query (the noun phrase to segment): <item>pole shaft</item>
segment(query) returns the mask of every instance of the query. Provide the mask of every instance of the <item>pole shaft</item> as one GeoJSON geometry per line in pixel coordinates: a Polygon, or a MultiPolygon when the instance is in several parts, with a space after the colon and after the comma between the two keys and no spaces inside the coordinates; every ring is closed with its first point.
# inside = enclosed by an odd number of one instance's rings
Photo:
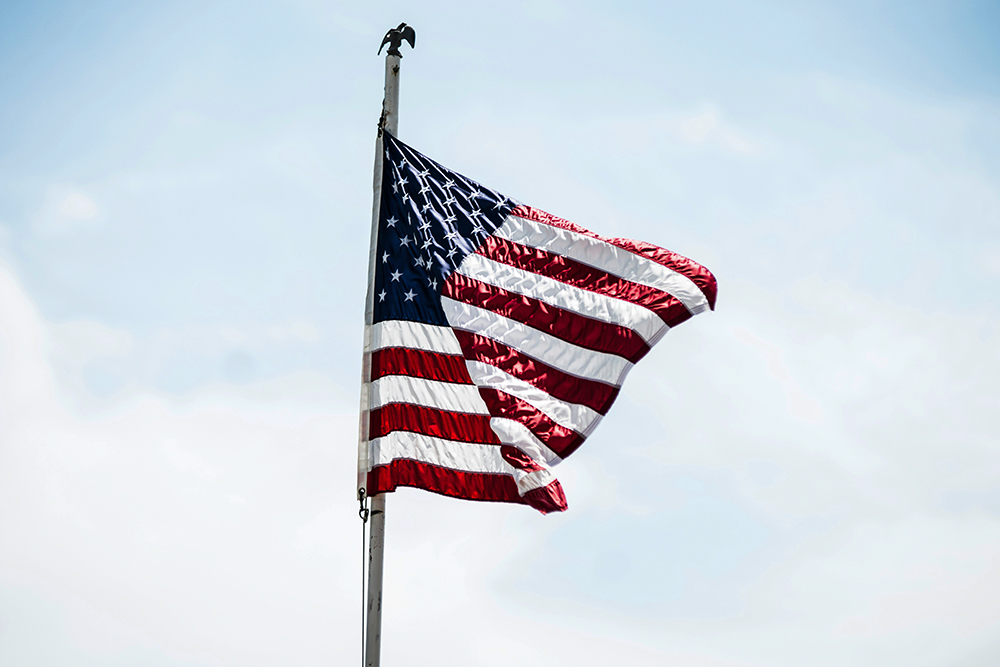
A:
{"type": "Polygon", "coordinates": [[[366,667],[379,667],[380,661],[382,594],[385,515],[385,506],[386,494],[382,493],[371,498],[371,522],[369,548],[369,568],[366,639],[366,667]]]}
{"type": "Polygon", "coordinates": [[[383,111],[385,112],[384,127],[395,137],[398,132],[399,92],[399,82],[400,56],[387,54],[385,62],[385,91],[383,111]]]}
{"type": "MultiPolygon", "coordinates": [[[[366,641],[366,667],[380,667],[380,655],[385,515],[385,493],[371,497],[371,525],[370,530],[366,641]]],[[[370,334],[372,322],[375,250],[377,240],[383,155],[381,135],[376,147],[373,214],[369,274],[369,289],[366,306],[366,341],[363,365],[362,424],[361,431],[367,470],[368,421],[370,406],[368,402],[368,393],[370,385],[370,334]]],[[[383,128],[396,137],[398,129],[398,108],[400,56],[387,55],[385,62],[385,92],[383,106],[383,128]]]]}

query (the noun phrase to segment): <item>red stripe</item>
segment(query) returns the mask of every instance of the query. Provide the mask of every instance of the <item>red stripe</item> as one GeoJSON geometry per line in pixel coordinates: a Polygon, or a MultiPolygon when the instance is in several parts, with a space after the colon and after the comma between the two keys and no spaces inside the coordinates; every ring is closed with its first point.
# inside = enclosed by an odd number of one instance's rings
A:
{"type": "Polygon", "coordinates": [[[543,514],[565,511],[568,509],[568,504],[561,484],[556,480],[546,486],[528,491],[524,497],[528,504],[539,511],[543,514]]]}
{"type": "Polygon", "coordinates": [[[400,486],[414,487],[453,497],[472,500],[527,504],[544,513],[566,510],[568,506],[561,486],[557,480],[543,488],[530,491],[523,496],[519,494],[514,479],[511,475],[465,472],[442,468],[421,462],[398,458],[389,464],[375,467],[367,475],[367,492],[369,496],[393,491],[400,486]]]}
{"type": "Polygon", "coordinates": [[[464,358],[457,355],[450,355],[409,348],[383,348],[373,352],[371,360],[371,379],[375,380],[386,375],[402,375],[463,384],[472,384],[464,358]]]}
{"type": "Polygon", "coordinates": [[[556,398],[567,402],[584,405],[604,415],[619,393],[619,389],[612,385],[571,375],[543,363],[491,338],[458,329],[454,332],[462,348],[466,359],[483,362],[497,367],[511,375],[528,383],[556,398]]]}
{"type": "Polygon", "coordinates": [[[501,445],[501,457],[513,467],[528,472],[532,472],[544,470],[544,468],[536,462],[522,450],[510,445],[501,445]]]}
{"type": "Polygon", "coordinates": [[[676,326],[691,316],[684,304],[675,297],[661,290],[624,279],[567,257],[517,243],[500,237],[489,236],[475,252],[488,258],[520,269],[551,278],[578,288],[640,305],[655,313],[669,326],[676,326]]]}
{"type": "Polygon", "coordinates": [[[551,305],[529,297],[517,294],[454,272],[447,278],[441,295],[491,311],[513,320],[528,324],[534,328],[579,346],[624,357],[634,363],[649,351],[649,347],[640,335],[629,328],[586,317],[551,305]]]}
{"type": "Polygon", "coordinates": [[[378,493],[394,491],[398,486],[417,487],[445,495],[473,500],[496,501],[518,503],[527,503],[518,492],[516,484],[512,476],[504,474],[497,474],[466,472],[443,468],[422,462],[406,459],[397,459],[386,465],[377,466],[368,472],[367,491],[369,497],[378,493]]]}
{"type": "Polygon", "coordinates": [[[500,445],[500,441],[490,426],[490,416],[446,411],[406,403],[393,403],[371,411],[369,437],[372,439],[384,436],[394,431],[408,431],[445,439],[466,442],[500,445]]]}
{"type": "Polygon", "coordinates": [[[635,240],[603,237],[561,218],[552,215],[538,209],[522,205],[511,211],[512,215],[562,228],[603,241],[649,259],[691,279],[704,294],[711,308],[714,309],[717,295],[717,283],[713,274],[705,267],[683,256],[655,245],[635,240]]]}
{"type": "Polygon", "coordinates": [[[499,390],[480,387],[479,392],[492,415],[517,421],[526,426],[536,437],[561,458],[566,458],[582,444],[584,437],[578,433],[554,422],[546,415],[530,404],[499,390]]]}

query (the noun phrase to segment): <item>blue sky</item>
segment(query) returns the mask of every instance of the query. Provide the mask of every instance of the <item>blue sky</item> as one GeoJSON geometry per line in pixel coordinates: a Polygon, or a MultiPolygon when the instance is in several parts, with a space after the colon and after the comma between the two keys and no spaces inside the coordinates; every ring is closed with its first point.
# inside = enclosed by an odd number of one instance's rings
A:
{"type": "Polygon", "coordinates": [[[381,3],[373,8],[304,1],[279,3],[6,3],[0,10],[0,442],[0,662],[12,665],[162,665],[349,664],[357,658],[360,538],[352,495],[361,332],[375,126],[381,101],[382,59],[374,54],[386,29],[404,20],[417,28],[417,48],[403,53],[400,137],[423,153],[493,188],[602,233],[656,242],[708,265],[720,279],[719,309],[674,331],[632,374],[620,400],[588,445],[557,470],[571,504],[566,515],[541,517],[523,508],[460,503],[405,489],[389,498],[385,660],[421,664],[874,665],[993,665],[1000,656],[1000,422],[995,414],[1000,385],[1000,6],[986,2],[866,3],[381,3]]]}

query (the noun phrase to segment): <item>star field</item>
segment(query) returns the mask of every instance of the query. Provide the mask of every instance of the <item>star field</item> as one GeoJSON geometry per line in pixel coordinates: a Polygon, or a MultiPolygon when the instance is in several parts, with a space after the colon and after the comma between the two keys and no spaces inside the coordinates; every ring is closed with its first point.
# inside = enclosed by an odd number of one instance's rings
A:
{"type": "Polygon", "coordinates": [[[517,203],[506,197],[436,163],[385,132],[383,136],[383,173],[375,277],[374,322],[398,319],[441,325],[448,325],[439,301],[443,283],[463,260],[500,226],[517,203]]]}

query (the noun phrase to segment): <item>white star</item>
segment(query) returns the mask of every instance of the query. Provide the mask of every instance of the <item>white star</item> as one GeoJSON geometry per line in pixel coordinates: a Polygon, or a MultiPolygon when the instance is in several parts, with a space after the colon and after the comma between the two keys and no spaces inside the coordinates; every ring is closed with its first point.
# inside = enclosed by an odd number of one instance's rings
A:
{"type": "Polygon", "coordinates": [[[393,191],[394,193],[398,193],[398,182],[394,182],[392,186],[393,191]]]}
{"type": "Polygon", "coordinates": [[[418,229],[421,231],[424,231],[430,228],[431,226],[429,222],[425,221],[424,222],[418,229]]]}
{"type": "Polygon", "coordinates": [[[425,262],[423,258],[418,256],[416,262],[419,266],[423,267],[425,266],[425,262]]]}
{"type": "Polygon", "coordinates": [[[386,252],[383,254],[382,261],[383,263],[387,263],[387,262],[389,258],[389,254],[390,253],[386,252]]]}
{"type": "Polygon", "coordinates": [[[387,294],[385,290],[384,289],[378,294],[380,302],[384,301],[386,294],[387,294]]]}
{"type": "Polygon", "coordinates": [[[474,224],[474,226],[473,231],[477,234],[485,234],[485,230],[478,222],[474,224]]]}
{"type": "Polygon", "coordinates": [[[387,225],[390,227],[394,227],[399,220],[397,219],[393,216],[387,220],[387,225]]]}
{"type": "Polygon", "coordinates": [[[469,215],[475,218],[483,215],[482,211],[478,209],[473,209],[475,210],[471,211],[469,215]]]}
{"type": "Polygon", "coordinates": [[[431,189],[429,185],[430,184],[426,184],[419,190],[419,194],[424,194],[429,191],[431,189]]]}
{"type": "Polygon", "coordinates": [[[401,272],[397,270],[391,273],[392,281],[399,281],[401,277],[401,272]]]}
{"type": "Polygon", "coordinates": [[[395,165],[399,171],[402,171],[403,167],[406,166],[406,163],[405,158],[395,165]]]}
{"type": "Polygon", "coordinates": [[[448,189],[455,186],[455,182],[453,181],[449,178],[443,185],[443,188],[447,190],[448,189]]]}
{"type": "Polygon", "coordinates": [[[422,249],[426,249],[430,247],[433,243],[433,239],[431,238],[427,238],[429,239],[426,239],[422,247],[422,249]]]}
{"type": "Polygon", "coordinates": [[[457,199],[453,196],[451,196],[443,202],[443,205],[448,206],[452,205],[457,204],[457,199]]]}
{"type": "Polygon", "coordinates": [[[445,234],[445,238],[454,242],[460,234],[455,230],[451,230],[451,231],[445,234]]]}
{"type": "Polygon", "coordinates": [[[411,241],[409,237],[410,236],[405,236],[400,240],[400,244],[403,246],[408,246],[411,241]]]}
{"type": "Polygon", "coordinates": [[[483,196],[483,193],[479,190],[478,189],[473,191],[469,194],[469,198],[471,199],[475,199],[483,196]]]}
{"type": "Polygon", "coordinates": [[[403,197],[402,195],[402,200],[404,204],[411,199],[408,193],[404,192],[403,197]]]}
{"type": "Polygon", "coordinates": [[[448,251],[447,255],[449,259],[458,251],[457,247],[453,247],[448,251]]]}
{"type": "Polygon", "coordinates": [[[494,210],[498,210],[503,207],[507,203],[507,199],[505,197],[501,199],[503,200],[498,200],[494,207],[494,210]]]}
{"type": "Polygon", "coordinates": [[[430,171],[425,169],[424,171],[418,172],[418,174],[420,177],[424,177],[428,176],[430,172],[428,172],[430,171]]]}
{"type": "Polygon", "coordinates": [[[412,301],[415,297],[416,296],[415,291],[414,293],[412,289],[408,292],[404,293],[405,301],[412,301]]]}
{"type": "Polygon", "coordinates": [[[421,210],[421,212],[425,212],[429,210],[432,206],[432,205],[428,200],[423,206],[421,210]]]}
{"type": "Polygon", "coordinates": [[[433,277],[430,281],[430,285],[435,291],[437,288],[437,279],[433,277]]]}
{"type": "Polygon", "coordinates": [[[399,185],[406,185],[408,182],[406,178],[405,177],[399,180],[399,185]]]}

